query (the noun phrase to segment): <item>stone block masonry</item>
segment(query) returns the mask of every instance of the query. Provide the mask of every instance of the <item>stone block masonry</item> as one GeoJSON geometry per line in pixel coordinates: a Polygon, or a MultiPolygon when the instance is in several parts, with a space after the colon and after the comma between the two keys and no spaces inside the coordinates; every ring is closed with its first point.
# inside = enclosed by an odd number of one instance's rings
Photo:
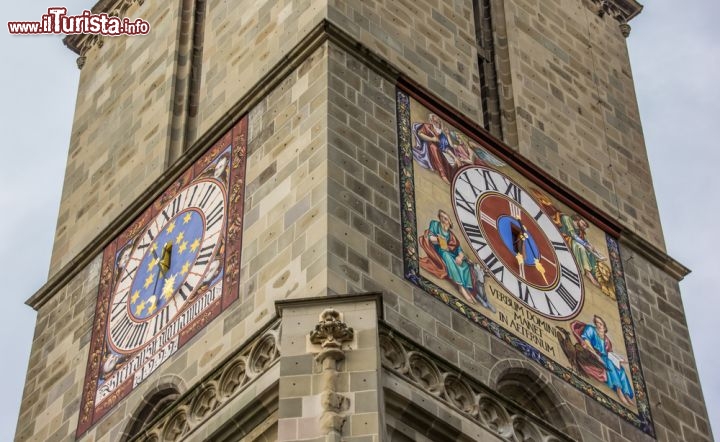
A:
{"type": "MultiPolygon", "coordinates": [[[[173,385],[181,394],[189,389],[239,346],[275,318],[274,301],[281,299],[326,293],[326,193],[325,126],[327,87],[327,47],[321,46],[284,79],[282,85],[271,92],[249,112],[248,147],[240,299],[199,333],[169,361],[163,365],[83,436],[83,440],[111,440],[128,429],[128,420],[138,409],[147,395],[164,385],[173,385]]],[[[100,261],[98,257],[66,285],[53,294],[38,311],[38,327],[34,341],[16,436],[16,440],[67,440],[75,435],[98,289],[100,261]]]]}
{"type": "Polygon", "coordinates": [[[281,301],[277,304],[283,323],[281,346],[285,349],[280,361],[281,368],[278,431],[278,440],[323,440],[328,441],[355,440],[380,441],[384,432],[380,390],[380,353],[379,344],[380,294],[359,294],[353,295],[308,298],[281,301]]]}
{"type": "MultiPolygon", "coordinates": [[[[106,441],[128,429],[128,422],[149,394],[168,384],[187,394],[276,317],[276,301],[282,305],[281,360],[262,382],[279,390],[277,408],[254,434],[276,435],[282,440],[326,438],[329,427],[347,441],[379,441],[388,425],[399,430],[403,422],[383,415],[383,407],[401,408],[413,401],[452,423],[466,422],[460,411],[449,409],[410,381],[382,374],[377,326],[404,336],[409,346],[442,362],[444,372],[460,375],[479,390],[499,390],[505,373],[529,373],[556,403],[570,438],[586,441],[648,441],[652,438],[407,281],[404,277],[395,101],[397,82],[416,85],[441,108],[474,122],[483,121],[472,1],[341,0],[207,1],[197,88],[196,129],[183,147],[190,157],[225,124],[247,115],[249,129],[240,298],[86,434],[82,440],[106,441]],[[315,357],[320,351],[306,338],[327,308],[335,309],[354,334],[331,376],[321,374],[315,357]],[[383,309],[359,294],[382,291],[383,309]],[[386,398],[383,391],[391,382],[398,388],[386,398]]],[[[623,227],[623,260],[642,366],[658,441],[712,440],[676,281],[657,266],[665,254],[622,29],[614,17],[597,15],[596,2],[572,0],[488,0],[492,16],[502,129],[509,148],[594,205],[623,227]],[[638,252],[638,235],[655,248],[646,255],[638,252]]],[[[173,165],[171,151],[177,140],[175,81],[188,79],[178,74],[179,30],[184,29],[181,7],[160,2],[100,0],[100,8],[124,4],[123,15],[146,18],[152,25],[152,34],[141,38],[113,38],[83,49],[83,68],[50,272],[58,277],[37,300],[38,316],[16,440],[70,440],[74,435],[97,293],[99,262],[96,250],[114,224],[130,223],[128,208],[140,205],[186,158],[173,165]]],[[[196,434],[211,435],[224,424],[216,417],[196,434]]],[[[247,406],[256,390],[237,399],[247,406]]],[[[487,434],[470,425],[466,434],[487,434]]]]}
{"type": "Polygon", "coordinates": [[[520,153],[577,193],[659,248],[665,248],[642,131],[625,39],[616,19],[607,15],[600,17],[590,3],[574,0],[505,0],[493,3],[500,33],[506,33],[508,50],[500,53],[508,57],[507,73],[500,67],[500,78],[512,92],[513,109],[504,110],[518,114],[512,130],[517,132],[517,148],[520,153]]]}
{"type": "Polygon", "coordinates": [[[87,50],[81,75],[66,171],[50,268],[51,277],[73,258],[113,220],[123,214],[128,205],[141,195],[165,171],[171,118],[173,76],[177,46],[178,12],[173,4],[146,2],[142,7],[134,3],[126,12],[127,17],[141,16],[152,24],[152,32],[146,36],[107,38],[87,50]]]}

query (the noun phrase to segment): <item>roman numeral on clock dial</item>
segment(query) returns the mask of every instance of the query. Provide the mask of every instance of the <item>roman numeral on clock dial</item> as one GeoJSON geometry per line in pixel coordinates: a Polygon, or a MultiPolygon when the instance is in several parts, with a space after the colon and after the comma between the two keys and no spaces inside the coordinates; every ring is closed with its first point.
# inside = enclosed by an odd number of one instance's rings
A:
{"type": "Polygon", "coordinates": [[[129,255],[117,269],[118,274],[108,313],[108,339],[113,350],[120,353],[131,353],[140,349],[160,333],[193,302],[197,289],[209,278],[220,271],[219,252],[226,212],[226,194],[218,181],[206,178],[198,180],[168,199],[164,206],[158,209],[154,217],[139,234],[129,255]]]}
{"type": "Polygon", "coordinates": [[[497,282],[522,303],[535,312],[554,319],[566,319],[578,314],[583,303],[584,290],[580,271],[572,253],[555,224],[545,213],[539,203],[522,186],[500,171],[484,166],[470,166],[461,170],[454,179],[451,195],[458,226],[471,249],[475,261],[483,265],[497,282]]]}

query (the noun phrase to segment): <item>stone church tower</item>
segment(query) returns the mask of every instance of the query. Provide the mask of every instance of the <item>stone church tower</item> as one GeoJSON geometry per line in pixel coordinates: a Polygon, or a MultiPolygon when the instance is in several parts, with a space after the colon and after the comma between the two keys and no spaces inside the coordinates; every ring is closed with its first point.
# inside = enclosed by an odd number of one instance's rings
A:
{"type": "Polygon", "coordinates": [[[633,0],[208,0],[99,0],[92,12],[146,20],[152,28],[147,35],[114,37],[79,35],[64,39],[82,70],[49,279],[27,302],[39,312],[15,440],[114,440],[511,441],[712,441],[678,287],[688,270],[666,254],[638,112],[625,38],[642,6],[633,0]]]}

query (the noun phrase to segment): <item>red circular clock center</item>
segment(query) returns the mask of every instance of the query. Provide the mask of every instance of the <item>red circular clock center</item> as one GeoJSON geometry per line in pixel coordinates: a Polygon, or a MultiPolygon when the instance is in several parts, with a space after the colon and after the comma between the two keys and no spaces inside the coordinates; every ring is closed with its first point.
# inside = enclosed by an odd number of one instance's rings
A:
{"type": "Polygon", "coordinates": [[[530,285],[543,290],[548,290],[557,285],[559,273],[558,260],[550,242],[534,218],[518,204],[501,193],[489,192],[478,199],[477,206],[477,212],[479,216],[479,225],[493,252],[514,275],[530,285]]]}

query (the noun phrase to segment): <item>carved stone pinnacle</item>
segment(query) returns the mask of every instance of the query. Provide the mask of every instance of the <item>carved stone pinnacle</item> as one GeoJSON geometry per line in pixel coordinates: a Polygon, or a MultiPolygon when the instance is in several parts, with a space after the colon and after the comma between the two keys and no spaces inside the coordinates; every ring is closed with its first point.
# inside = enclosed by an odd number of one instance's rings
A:
{"type": "Polygon", "coordinates": [[[311,343],[321,346],[324,350],[335,349],[341,349],[343,343],[352,341],[354,337],[354,330],[345,323],[341,321],[339,312],[333,309],[326,309],[320,315],[318,323],[310,334],[310,339],[311,343]]]}
{"type": "Polygon", "coordinates": [[[346,358],[342,348],[343,344],[353,340],[355,331],[342,321],[340,313],[334,309],[325,309],[319,316],[319,321],[310,333],[309,337],[312,344],[320,345],[322,349],[315,358],[322,366],[322,382],[321,405],[323,410],[320,420],[321,429],[325,433],[327,441],[340,441],[346,417],[342,414],[349,408],[350,400],[344,395],[337,392],[337,384],[338,363],[346,358]]]}

